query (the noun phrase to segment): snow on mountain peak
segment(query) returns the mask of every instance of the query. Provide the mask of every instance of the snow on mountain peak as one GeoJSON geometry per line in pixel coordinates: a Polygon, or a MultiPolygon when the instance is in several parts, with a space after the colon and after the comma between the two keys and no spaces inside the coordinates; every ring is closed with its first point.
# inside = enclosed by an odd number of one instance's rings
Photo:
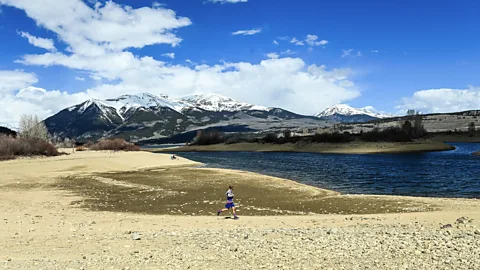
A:
{"type": "Polygon", "coordinates": [[[269,111],[270,109],[266,107],[254,105],[237,101],[231,98],[216,94],[205,94],[188,96],[178,100],[173,99],[164,94],[159,95],[155,95],[147,93],[133,94],[125,94],[115,98],[102,100],[96,99],[90,99],[81,104],[67,108],[69,111],[78,110],[78,113],[83,113],[91,106],[94,104],[103,112],[112,110],[106,108],[113,108],[122,119],[127,111],[134,109],[143,108],[148,109],[153,108],[168,107],[180,113],[184,108],[198,108],[209,111],[214,111],[218,112],[223,111],[256,110],[269,111]]]}
{"type": "Polygon", "coordinates": [[[337,104],[326,109],[320,113],[319,113],[314,116],[319,117],[328,117],[334,115],[342,115],[346,116],[359,115],[366,115],[377,118],[386,118],[391,117],[391,116],[384,114],[376,112],[376,111],[372,106],[368,106],[361,108],[354,108],[346,104],[337,104]]]}
{"type": "Polygon", "coordinates": [[[147,93],[142,93],[134,95],[127,94],[123,95],[115,99],[108,99],[104,101],[107,105],[116,108],[120,112],[125,112],[133,108],[137,108],[141,107],[145,108],[160,107],[168,107],[174,110],[179,111],[186,105],[172,99],[166,95],[157,96],[147,93]]]}
{"type": "Polygon", "coordinates": [[[227,97],[217,94],[199,94],[197,95],[193,95],[182,98],[181,100],[187,103],[189,103],[193,106],[198,107],[205,110],[212,111],[227,111],[250,110],[258,110],[267,111],[270,109],[263,106],[259,106],[237,101],[231,98],[227,97]]]}

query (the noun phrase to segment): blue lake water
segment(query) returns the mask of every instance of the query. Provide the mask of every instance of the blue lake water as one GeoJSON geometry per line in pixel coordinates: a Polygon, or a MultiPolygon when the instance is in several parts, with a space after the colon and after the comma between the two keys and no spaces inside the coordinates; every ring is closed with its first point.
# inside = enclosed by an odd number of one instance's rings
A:
{"type": "Polygon", "coordinates": [[[440,152],[401,154],[348,155],[342,154],[290,153],[229,152],[200,152],[178,153],[179,156],[204,163],[206,167],[235,169],[254,172],[293,180],[318,187],[337,191],[346,194],[372,194],[441,197],[457,197],[480,198],[480,157],[471,155],[471,153],[480,150],[480,143],[449,143],[455,146],[457,150],[440,152]]]}

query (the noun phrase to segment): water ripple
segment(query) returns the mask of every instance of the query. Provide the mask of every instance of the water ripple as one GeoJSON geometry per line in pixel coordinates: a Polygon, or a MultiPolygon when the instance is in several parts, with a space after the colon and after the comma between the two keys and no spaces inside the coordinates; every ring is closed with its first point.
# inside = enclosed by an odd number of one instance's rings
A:
{"type": "Polygon", "coordinates": [[[234,169],[254,172],[293,180],[303,183],[337,191],[348,194],[373,194],[441,197],[457,197],[480,198],[480,158],[471,155],[471,153],[480,150],[480,144],[474,143],[451,143],[458,148],[453,151],[426,153],[402,154],[354,155],[301,153],[268,153],[246,152],[203,152],[181,153],[182,157],[208,164],[205,167],[234,169]]]}

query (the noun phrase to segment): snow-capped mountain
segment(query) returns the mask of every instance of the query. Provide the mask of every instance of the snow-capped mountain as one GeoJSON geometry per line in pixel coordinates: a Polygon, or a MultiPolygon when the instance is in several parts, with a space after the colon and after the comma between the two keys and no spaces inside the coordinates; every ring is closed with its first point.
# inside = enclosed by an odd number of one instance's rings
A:
{"type": "Polygon", "coordinates": [[[335,120],[343,122],[359,122],[392,117],[392,116],[376,112],[373,107],[369,106],[362,108],[354,108],[346,104],[339,104],[330,107],[326,109],[320,113],[316,114],[315,116],[322,119],[335,120]]]}
{"type": "Polygon", "coordinates": [[[284,125],[291,127],[314,127],[325,124],[325,121],[312,116],[305,116],[297,114],[278,108],[267,108],[237,101],[231,98],[213,94],[191,96],[177,100],[164,95],[159,96],[145,93],[134,95],[123,95],[116,98],[103,100],[95,99],[90,99],[80,104],[69,107],[46,119],[45,122],[49,131],[59,137],[65,137],[83,139],[97,139],[110,136],[118,136],[135,141],[156,138],[168,137],[200,128],[215,126],[223,126],[230,130],[234,129],[240,131],[265,130],[273,127],[280,128],[284,125]]]}
{"type": "Polygon", "coordinates": [[[250,110],[269,111],[269,108],[263,106],[259,106],[237,101],[231,98],[216,94],[203,94],[199,95],[194,95],[185,97],[180,100],[193,106],[209,111],[213,111],[218,112],[223,111],[234,112],[232,111],[250,110]]]}
{"type": "Polygon", "coordinates": [[[118,116],[124,118],[124,115],[128,112],[142,108],[143,109],[148,109],[166,107],[179,112],[185,107],[192,106],[191,104],[187,104],[181,101],[177,101],[165,95],[156,96],[148,93],[143,93],[135,95],[123,95],[113,99],[100,100],[98,99],[91,99],[81,104],[73,106],[68,108],[69,111],[77,110],[78,113],[84,113],[90,106],[95,105],[106,114],[107,107],[110,112],[113,107],[118,116]]]}
{"type": "Polygon", "coordinates": [[[113,107],[117,115],[123,119],[127,114],[138,109],[170,108],[180,113],[183,109],[199,108],[207,111],[218,112],[224,111],[229,112],[249,110],[268,111],[271,109],[260,105],[259,106],[237,101],[231,98],[215,94],[205,94],[188,96],[178,100],[173,99],[166,95],[160,95],[158,96],[147,93],[140,93],[142,94],[132,95],[126,94],[113,99],[100,100],[98,99],[91,99],[81,104],[73,106],[68,108],[69,111],[77,110],[78,113],[82,113],[88,108],[93,105],[97,106],[107,117],[111,112],[113,107]]]}

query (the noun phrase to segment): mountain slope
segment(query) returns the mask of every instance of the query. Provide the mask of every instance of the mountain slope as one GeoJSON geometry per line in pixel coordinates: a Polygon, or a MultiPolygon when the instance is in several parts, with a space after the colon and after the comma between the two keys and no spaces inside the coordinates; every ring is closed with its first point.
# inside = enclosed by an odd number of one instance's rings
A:
{"type": "Polygon", "coordinates": [[[96,138],[107,134],[111,130],[115,128],[123,122],[123,118],[120,116],[115,108],[105,105],[102,101],[91,99],[80,104],[63,110],[53,116],[46,119],[45,123],[50,133],[56,134],[61,137],[75,138],[80,134],[86,138],[92,137],[96,138]]]}
{"type": "Polygon", "coordinates": [[[0,126],[0,135],[4,135],[16,137],[17,133],[17,132],[6,127],[0,126]]]}
{"type": "Polygon", "coordinates": [[[268,108],[236,101],[230,98],[217,95],[202,95],[192,96],[178,100],[173,99],[165,95],[157,96],[145,93],[136,95],[124,95],[114,99],[100,100],[92,99],[63,110],[45,120],[47,127],[51,133],[58,137],[66,137],[84,140],[90,139],[94,140],[110,136],[120,137],[133,141],[149,140],[169,137],[203,128],[222,127],[228,130],[237,130],[236,126],[243,126],[242,130],[259,130],[307,127],[312,128],[325,125],[325,121],[312,116],[303,116],[278,108],[268,108]]]}
{"type": "Polygon", "coordinates": [[[340,122],[366,122],[372,120],[387,118],[391,117],[391,116],[375,112],[374,112],[372,107],[354,108],[348,105],[344,104],[340,104],[329,107],[320,113],[316,114],[315,116],[321,119],[340,122]]]}

